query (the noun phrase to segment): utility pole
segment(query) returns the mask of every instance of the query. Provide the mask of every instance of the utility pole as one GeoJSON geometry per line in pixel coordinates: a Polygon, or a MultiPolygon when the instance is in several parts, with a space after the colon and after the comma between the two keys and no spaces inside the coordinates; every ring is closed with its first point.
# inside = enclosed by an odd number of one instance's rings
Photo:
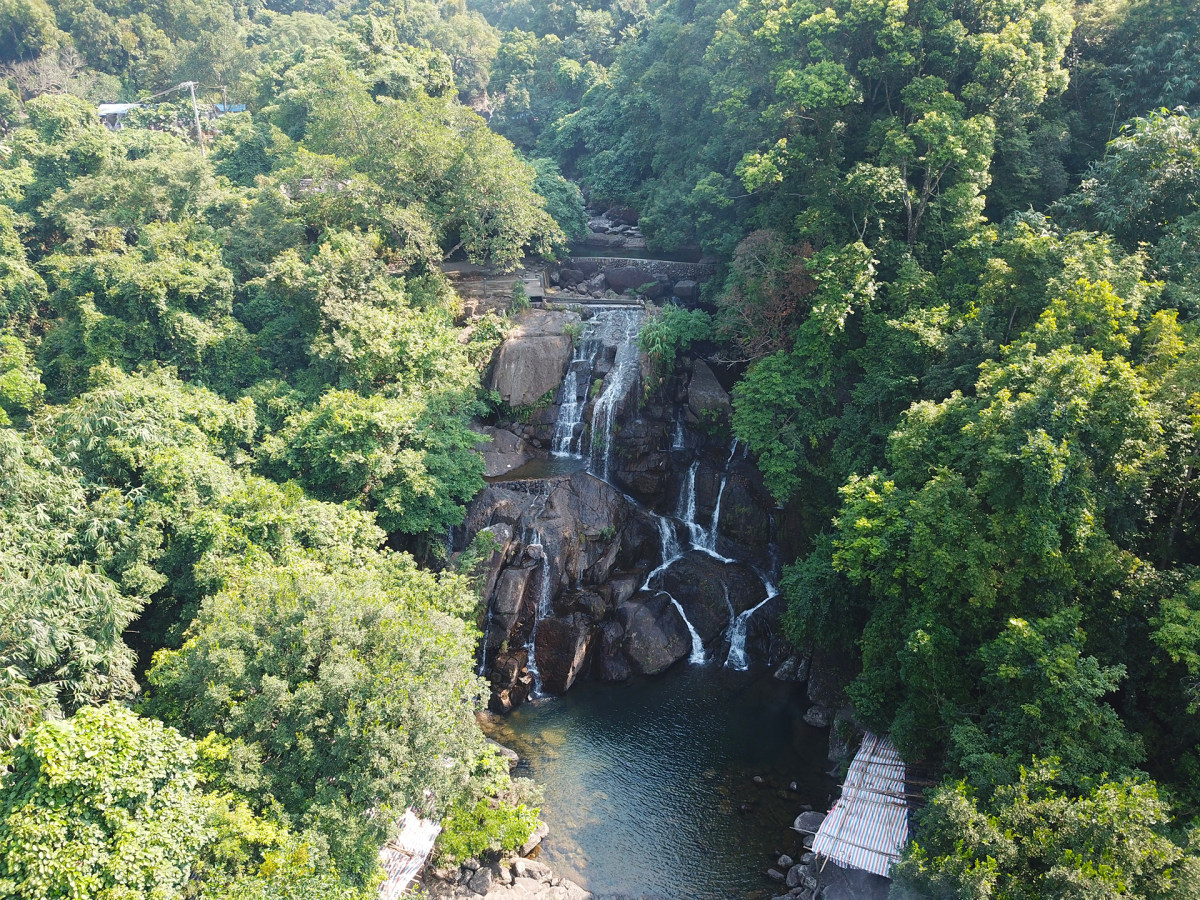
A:
{"type": "Polygon", "coordinates": [[[197,103],[195,93],[195,81],[190,81],[180,87],[186,86],[189,88],[193,109],[195,124],[197,131],[197,136],[202,155],[206,159],[206,153],[203,134],[199,117],[197,103]]]}

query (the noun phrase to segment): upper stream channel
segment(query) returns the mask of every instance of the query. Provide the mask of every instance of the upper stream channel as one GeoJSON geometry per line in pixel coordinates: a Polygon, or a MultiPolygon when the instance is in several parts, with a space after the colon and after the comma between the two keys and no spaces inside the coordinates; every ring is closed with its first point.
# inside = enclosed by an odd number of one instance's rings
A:
{"type": "Polygon", "coordinates": [[[517,751],[522,758],[516,774],[534,778],[546,793],[542,814],[551,829],[539,856],[559,875],[579,883],[602,900],[621,898],[767,898],[775,893],[763,873],[781,851],[798,857],[800,836],[789,827],[803,803],[825,809],[835,784],[824,771],[827,733],[803,723],[803,693],[763,672],[737,672],[716,662],[701,666],[684,663],[661,675],[616,685],[582,681],[563,697],[527,703],[506,716],[490,717],[484,727],[492,738],[517,751]]]}

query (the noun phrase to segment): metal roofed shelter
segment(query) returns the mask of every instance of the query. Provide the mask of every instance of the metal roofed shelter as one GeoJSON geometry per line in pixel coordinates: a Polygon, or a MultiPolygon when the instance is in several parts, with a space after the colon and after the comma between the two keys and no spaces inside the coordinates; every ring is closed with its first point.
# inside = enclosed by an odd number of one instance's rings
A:
{"type": "Polygon", "coordinates": [[[102,123],[111,130],[117,130],[124,127],[121,118],[131,110],[140,108],[142,104],[138,103],[103,103],[98,105],[97,112],[102,123]]]}
{"type": "Polygon", "coordinates": [[[892,867],[897,862],[908,839],[908,799],[905,788],[906,767],[894,745],[886,738],[867,733],[849,768],[841,794],[820,826],[811,848],[815,853],[841,866],[862,870],[888,878],[892,867]]]}
{"type": "Polygon", "coordinates": [[[400,822],[399,833],[380,850],[379,861],[386,877],[378,891],[379,900],[397,900],[414,881],[427,861],[441,828],[437,822],[420,818],[410,810],[406,810],[400,822]]]}

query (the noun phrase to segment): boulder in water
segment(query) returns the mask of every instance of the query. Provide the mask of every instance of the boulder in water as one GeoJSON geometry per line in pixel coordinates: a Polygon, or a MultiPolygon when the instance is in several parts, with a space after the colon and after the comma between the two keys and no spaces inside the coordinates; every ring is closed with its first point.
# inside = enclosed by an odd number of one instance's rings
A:
{"type": "Polygon", "coordinates": [[[586,660],[591,634],[592,620],[583,613],[575,613],[565,617],[545,617],[538,623],[537,642],[534,650],[543,690],[547,693],[560,695],[568,690],[583,669],[586,660]]]}
{"type": "Polygon", "coordinates": [[[634,599],[617,608],[617,616],[625,635],[623,649],[635,674],[651,675],[660,673],[691,653],[691,639],[684,622],[666,594],[641,592],[634,599]]]}
{"type": "Polygon", "coordinates": [[[624,630],[618,621],[607,621],[600,626],[597,633],[597,645],[593,676],[603,681],[614,682],[625,681],[631,676],[632,670],[623,649],[624,630]]]}

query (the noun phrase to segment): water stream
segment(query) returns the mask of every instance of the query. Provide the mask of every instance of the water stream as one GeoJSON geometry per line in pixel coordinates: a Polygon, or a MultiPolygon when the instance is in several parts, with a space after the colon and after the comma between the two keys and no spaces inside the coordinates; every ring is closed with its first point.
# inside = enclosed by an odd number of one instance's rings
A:
{"type": "Polygon", "coordinates": [[[533,681],[530,698],[535,699],[544,696],[541,676],[536,663],[536,642],[539,623],[550,611],[550,576],[549,555],[541,534],[535,534],[533,541],[529,546],[537,546],[541,552],[541,563],[539,577],[538,597],[532,626],[526,648],[528,660],[527,667],[533,681]]]}
{"type": "Polygon", "coordinates": [[[617,407],[629,391],[639,372],[639,353],[636,341],[643,315],[641,307],[607,310],[594,317],[605,331],[605,343],[615,343],[616,351],[613,367],[606,377],[602,391],[593,404],[590,432],[589,471],[605,481],[609,481],[614,429],[617,407]]]}
{"type": "Polygon", "coordinates": [[[595,357],[601,346],[594,333],[594,327],[589,323],[583,326],[588,329],[587,337],[578,338],[560,390],[560,405],[551,444],[551,451],[554,456],[583,458],[583,416],[595,357]],[[580,399],[580,378],[581,374],[583,378],[583,399],[580,399]]]}
{"type": "Polygon", "coordinates": [[[539,856],[559,875],[576,881],[603,900],[696,898],[700,900],[760,900],[780,892],[763,876],[775,850],[799,856],[799,836],[788,828],[802,803],[825,809],[834,783],[825,773],[826,734],[803,723],[802,693],[771,678],[714,667],[681,666],[657,677],[614,686],[584,681],[553,703],[531,704],[484,724],[490,736],[521,754],[517,774],[533,777],[545,790],[542,814],[551,829],[539,856]]]}

